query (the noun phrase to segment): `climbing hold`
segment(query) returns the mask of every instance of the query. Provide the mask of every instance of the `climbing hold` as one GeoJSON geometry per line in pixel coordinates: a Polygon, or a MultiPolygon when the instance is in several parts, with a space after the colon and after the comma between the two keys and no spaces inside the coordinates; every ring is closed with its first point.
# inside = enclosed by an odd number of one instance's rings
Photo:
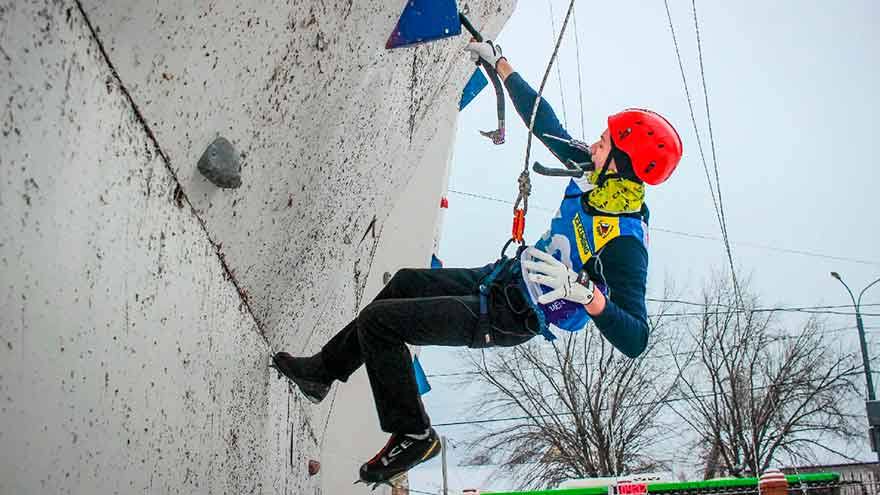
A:
{"type": "Polygon", "coordinates": [[[459,111],[463,110],[488,84],[488,80],[480,69],[477,68],[464,87],[459,104],[459,111]]]}
{"type": "Polygon", "coordinates": [[[457,35],[461,33],[461,26],[457,6],[455,0],[409,0],[406,5],[394,29],[386,42],[386,49],[392,49],[440,39],[457,35]]]}
{"type": "Polygon", "coordinates": [[[432,269],[436,269],[443,268],[443,262],[435,255],[437,254],[432,254],[431,261],[431,267],[432,269]]]}
{"type": "Polygon", "coordinates": [[[238,188],[241,184],[241,165],[239,156],[232,144],[222,136],[216,138],[206,149],[198,162],[198,169],[202,174],[206,178],[215,185],[222,188],[238,188]]]}
{"type": "Polygon", "coordinates": [[[440,203],[440,208],[444,209],[448,209],[449,203],[448,204],[448,200],[446,197],[442,197],[440,203]]]}
{"type": "Polygon", "coordinates": [[[320,470],[320,462],[313,460],[309,460],[308,463],[308,472],[309,476],[313,476],[317,474],[320,470]]]}

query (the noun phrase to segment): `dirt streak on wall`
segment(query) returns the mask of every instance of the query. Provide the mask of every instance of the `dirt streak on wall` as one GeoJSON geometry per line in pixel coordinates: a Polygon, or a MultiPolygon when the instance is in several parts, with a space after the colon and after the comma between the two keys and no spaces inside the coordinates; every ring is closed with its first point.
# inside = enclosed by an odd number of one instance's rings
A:
{"type": "MultiPolygon", "coordinates": [[[[267,368],[269,353],[283,348],[297,353],[314,351],[376,293],[382,273],[398,262],[428,261],[442,183],[412,180],[427,167],[444,178],[448,155],[436,150],[436,137],[454,130],[455,103],[472,66],[460,53],[464,38],[388,53],[383,44],[404,3],[335,1],[191,2],[0,0],[0,309],[0,493],[313,493],[322,489],[321,476],[308,478],[306,460],[321,457],[328,420],[351,407],[346,397],[315,407],[293,394],[267,368]],[[242,157],[242,187],[220,190],[197,173],[196,164],[205,149],[218,135],[230,140],[242,157]],[[398,236],[416,218],[430,228],[409,231],[415,244],[382,243],[383,233],[398,236]]],[[[469,6],[495,33],[512,8],[506,0],[479,0],[469,6]]],[[[374,448],[375,432],[355,438],[356,455],[374,448]]]]}

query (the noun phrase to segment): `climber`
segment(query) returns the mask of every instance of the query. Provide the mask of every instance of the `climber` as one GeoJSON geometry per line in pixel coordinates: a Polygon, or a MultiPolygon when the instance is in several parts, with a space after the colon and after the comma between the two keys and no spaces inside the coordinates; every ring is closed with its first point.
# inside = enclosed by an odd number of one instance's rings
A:
{"type": "MultiPolygon", "coordinates": [[[[648,211],[644,203],[645,184],[657,185],[669,178],[679,161],[683,150],[678,134],[667,120],[650,110],[631,109],[609,116],[605,132],[587,149],[573,147],[563,141],[571,139],[547,102],[541,99],[533,132],[561,162],[596,163],[587,177],[571,180],[549,230],[534,246],[517,252],[518,256],[473,269],[401,269],[362,311],[312,357],[294,357],[283,351],[273,357],[274,366],[298,386],[307,398],[316,404],[326,397],[334,380],[343,381],[365,364],[382,429],[392,435],[385,446],[360,468],[360,480],[369,483],[387,483],[440,452],[440,442],[419,397],[408,345],[468,346],[472,348],[521,345],[539,333],[553,340],[553,330],[578,331],[592,320],[605,338],[618,350],[635,359],[647,346],[648,329],[645,299],[648,258],[646,246],[648,211]]],[[[471,43],[466,50],[496,67],[520,116],[528,125],[537,94],[515,71],[493,42],[471,43]]]]}

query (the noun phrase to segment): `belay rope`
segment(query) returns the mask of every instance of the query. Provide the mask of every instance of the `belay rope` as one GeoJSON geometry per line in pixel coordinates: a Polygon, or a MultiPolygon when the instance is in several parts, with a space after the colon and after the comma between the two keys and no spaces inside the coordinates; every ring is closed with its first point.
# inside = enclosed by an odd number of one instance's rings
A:
{"type": "MultiPolygon", "coordinates": [[[[488,305],[490,293],[497,277],[504,271],[510,269],[525,247],[523,236],[525,224],[525,216],[528,210],[528,198],[531,192],[531,185],[528,168],[533,131],[542,93],[561,44],[566,27],[573,11],[575,0],[571,0],[567,13],[533,105],[530,121],[524,168],[517,180],[518,186],[518,195],[514,205],[514,215],[511,236],[502,249],[501,258],[495,262],[489,274],[481,280],[479,285],[480,305],[480,311],[478,327],[472,346],[481,349],[483,365],[490,379],[494,381],[486,363],[484,348],[492,345],[491,328],[488,305]],[[506,257],[506,250],[511,243],[519,244],[515,257],[511,259],[506,257]]],[[[549,341],[554,339],[550,336],[544,335],[549,341]]],[[[540,322],[540,313],[535,313],[540,322]]]]}
{"type": "Polygon", "coordinates": [[[528,198],[531,192],[531,186],[529,174],[529,164],[532,138],[534,126],[543,91],[556,58],[569,20],[573,12],[575,0],[571,0],[552,54],[540,85],[534,102],[530,119],[525,157],[524,168],[518,179],[518,195],[514,205],[514,214],[511,239],[505,244],[502,250],[502,259],[508,246],[512,243],[520,244],[519,250],[523,249],[525,244],[523,238],[525,219],[528,209],[528,198]]]}

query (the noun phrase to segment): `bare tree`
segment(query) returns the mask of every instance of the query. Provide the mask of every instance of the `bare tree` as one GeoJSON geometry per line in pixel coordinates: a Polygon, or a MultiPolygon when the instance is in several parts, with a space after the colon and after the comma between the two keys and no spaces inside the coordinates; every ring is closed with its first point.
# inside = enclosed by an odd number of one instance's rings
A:
{"type": "Polygon", "coordinates": [[[757,474],[764,471],[784,454],[796,460],[813,460],[818,449],[847,457],[829,446],[828,440],[834,438],[847,440],[859,436],[846,406],[856,389],[854,381],[861,369],[854,355],[836,351],[823,334],[823,323],[814,315],[793,330],[779,323],[779,315],[772,311],[757,311],[757,298],[747,295],[740,306],[725,277],[718,276],[704,291],[702,315],[691,326],[693,349],[687,359],[676,358],[676,366],[681,377],[678,383],[678,401],[673,409],[697,434],[705,476],[757,474]]]}
{"type": "MultiPolygon", "coordinates": [[[[562,337],[552,345],[537,339],[515,348],[494,350],[485,354],[469,353],[470,361],[487,390],[476,407],[489,416],[518,418],[489,425],[471,444],[474,461],[485,462],[492,460],[499,464],[499,471],[515,480],[523,487],[553,486],[565,480],[585,477],[608,476],[657,470],[662,464],[647,454],[648,446],[664,434],[665,428],[660,419],[660,413],[673,390],[675,379],[661,360],[642,357],[632,360],[614,349],[591,324],[587,330],[562,337]]],[[[665,325],[670,321],[661,317],[651,319],[652,335],[644,357],[678,339],[666,339],[665,325]]]]}

